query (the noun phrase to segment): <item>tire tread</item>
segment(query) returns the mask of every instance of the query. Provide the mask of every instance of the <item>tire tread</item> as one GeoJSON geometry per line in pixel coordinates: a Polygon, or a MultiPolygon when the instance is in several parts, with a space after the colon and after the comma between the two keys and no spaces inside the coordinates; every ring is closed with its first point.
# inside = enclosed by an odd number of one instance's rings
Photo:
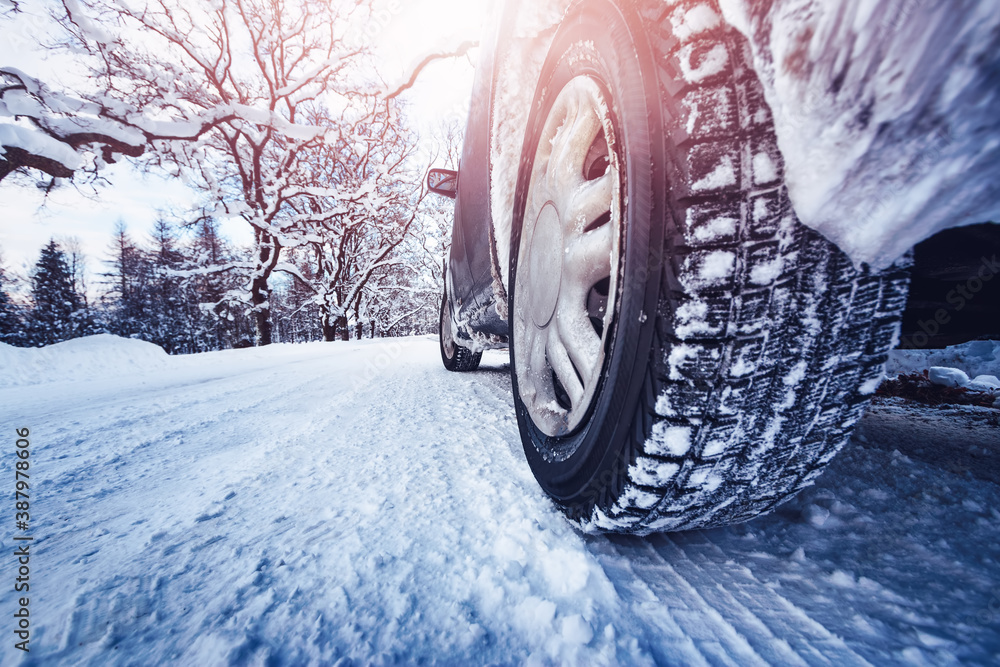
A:
{"type": "Polygon", "coordinates": [[[881,274],[855,267],[839,249],[795,219],[784,182],[783,165],[762,88],[750,66],[748,45],[734,29],[722,27],[683,43],[670,32],[670,15],[707,2],[721,16],[715,1],[679,2],[664,12],[662,1],[644,0],[637,3],[640,15],[656,18],[654,51],[665,101],[665,115],[679,118],[686,131],[674,135],[668,158],[683,184],[696,181],[726,159],[732,160],[737,182],[710,190],[675,192],[673,216],[681,228],[668,233],[652,353],[633,420],[635,436],[624,452],[623,474],[615,476],[593,506],[569,512],[583,528],[634,533],[700,528],[742,522],[768,511],[809,485],[847,441],[870,396],[861,390],[877,381],[897,337],[908,284],[905,260],[881,274]],[[729,66],[695,86],[681,81],[682,59],[721,43],[727,47],[729,66]],[[700,266],[729,252],[735,259],[731,278],[710,285],[699,279],[700,266]],[[682,454],[665,455],[662,434],[668,428],[690,429],[690,448],[682,454]],[[689,119],[696,104],[713,99],[735,104],[734,113],[716,110],[709,123],[689,119]],[[712,237],[703,228],[722,215],[738,221],[735,230],[712,237]],[[767,154],[775,173],[754,174],[754,155],[767,154]],[[688,313],[703,313],[704,326],[692,328],[688,313]]]}

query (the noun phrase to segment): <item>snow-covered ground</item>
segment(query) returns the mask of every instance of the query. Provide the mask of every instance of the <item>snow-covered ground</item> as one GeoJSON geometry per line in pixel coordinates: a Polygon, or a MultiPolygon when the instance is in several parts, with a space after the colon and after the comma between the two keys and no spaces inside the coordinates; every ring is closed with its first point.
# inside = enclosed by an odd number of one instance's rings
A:
{"type": "Polygon", "coordinates": [[[886,374],[891,377],[901,374],[916,373],[935,367],[946,367],[961,371],[972,378],[983,376],[1000,376],[1000,341],[983,340],[970,342],[941,349],[899,349],[891,352],[886,368],[886,374]]]}
{"type": "MultiPolygon", "coordinates": [[[[97,337],[42,351],[0,349],[4,444],[0,476],[14,486],[14,428],[31,428],[31,662],[59,664],[333,664],[463,663],[664,664],[998,664],[1000,651],[1000,411],[983,408],[919,408],[894,400],[876,403],[853,440],[815,485],[769,516],[736,527],[645,538],[586,536],[576,533],[536,486],[520,450],[505,356],[489,351],[479,372],[459,375],[443,370],[433,338],[285,346],[166,358],[142,343],[97,337]]],[[[0,589],[0,663],[27,664],[12,635],[14,559],[8,554],[0,589]]],[[[13,552],[13,494],[4,515],[4,549],[13,552]]]]}

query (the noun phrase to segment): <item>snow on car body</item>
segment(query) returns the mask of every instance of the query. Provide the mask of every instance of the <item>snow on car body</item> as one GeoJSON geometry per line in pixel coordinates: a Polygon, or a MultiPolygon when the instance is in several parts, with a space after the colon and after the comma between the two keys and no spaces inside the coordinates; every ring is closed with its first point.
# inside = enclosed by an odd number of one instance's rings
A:
{"type": "Polygon", "coordinates": [[[743,521],[777,505],[813,479],[842,446],[880,379],[886,354],[895,344],[906,292],[905,252],[913,243],[946,226],[977,222],[997,214],[1000,120],[990,110],[1000,90],[993,82],[1000,58],[988,2],[967,2],[956,12],[941,2],[916,10],[899,2],[666,2],[650,0],[529,3],[513,0],[501,8],[478,69],[458,182],[454,238],[442,310],[442,358],[450,370],[473,370],[483,347],[510,345],[516,410],[527,459],[542,486],[583,528],[643,532],[743,521]]]}

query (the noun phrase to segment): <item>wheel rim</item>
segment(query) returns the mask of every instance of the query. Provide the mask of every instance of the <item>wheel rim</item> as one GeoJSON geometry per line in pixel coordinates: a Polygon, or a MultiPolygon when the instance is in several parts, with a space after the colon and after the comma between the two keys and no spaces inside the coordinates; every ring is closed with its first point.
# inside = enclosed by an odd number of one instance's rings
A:
{"type": "Polygon", "coordinates": [[[584,420],[598,391],[614,315],[619,270],[621,166],[615,152],[615,131],[601,85],[590,76],[576,76],[557,95],[539,137],[527,195],[519,245],[512,321],[519,393],[535,426],[548,436],[564,436],[577,428],[584,420]]]}

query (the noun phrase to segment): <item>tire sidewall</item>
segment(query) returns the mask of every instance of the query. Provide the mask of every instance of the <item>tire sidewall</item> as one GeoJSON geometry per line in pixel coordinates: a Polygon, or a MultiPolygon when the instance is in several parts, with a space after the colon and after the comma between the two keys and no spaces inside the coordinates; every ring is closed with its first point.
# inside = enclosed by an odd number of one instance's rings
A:
{"type": "Polygon", "coordinates": [[[559,27],[542,70],[526,131],[516,189],[512,227],[508,317],[512,332],[517,281],[516,270],[522,225],[538,139],[556,97],[570,79],[582,74],[596,78],[604,91],[615,128],[618,159],[623,168],[621,200],[622,210],[616,308],[599,386],[583,423],[567,437],[549,437],[534,425],[518,393],[516,348],[511,344],[512,384],[518,424],[527,460],[541,486],[572,516],[584,516],[603,498],[616,496],[614,487],[633,458],[628,446],[634,433],[633,418],[650,357],[663,246],[664,187],[654,187],[663,172],[663,145],[656,79],[638,21],[607,2],[596,2],[572,11],[559,27]]]}
{"type": "Polygon", "coordinates": [[[442,361],[447,370],[452,370],[455,364],[458,353],[457,345],[452,335],[450,330],[446,332],[446,325],[450,325],[450,316],[446,317],[447,310],[450,306],[447,291],[443,293],[441,308],[439,316],[439,344],[442,361]],[[451,342],[453,350],[453,354],[449,356],[446,349],[446,342],[451,342]]]}

